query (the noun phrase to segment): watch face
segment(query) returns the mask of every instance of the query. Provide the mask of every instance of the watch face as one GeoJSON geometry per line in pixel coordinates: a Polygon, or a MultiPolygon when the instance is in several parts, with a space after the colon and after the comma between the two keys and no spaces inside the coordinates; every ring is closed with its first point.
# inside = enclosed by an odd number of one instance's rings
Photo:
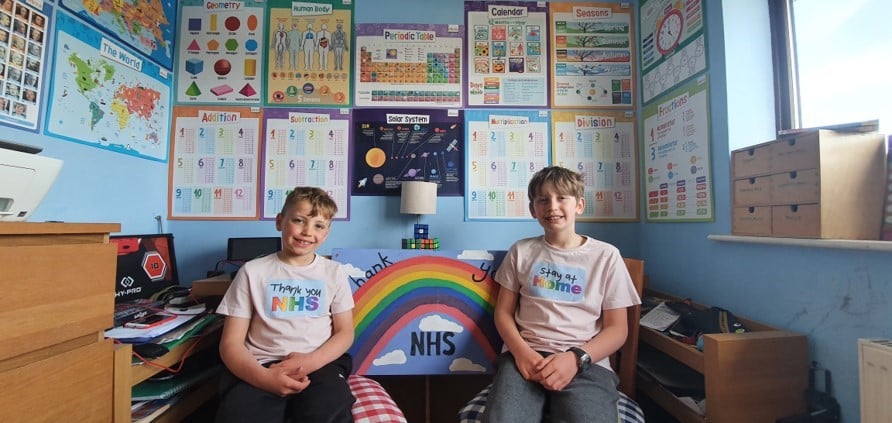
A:
{"type": "Polygon", "coordinates": [[[683,22],[681,13],[675,8],[665,16],[658,26],[656,37],[656,46],[658,51],[662,54],[667,54],[675,48],[680,40],[682,33],[683,22]]]}

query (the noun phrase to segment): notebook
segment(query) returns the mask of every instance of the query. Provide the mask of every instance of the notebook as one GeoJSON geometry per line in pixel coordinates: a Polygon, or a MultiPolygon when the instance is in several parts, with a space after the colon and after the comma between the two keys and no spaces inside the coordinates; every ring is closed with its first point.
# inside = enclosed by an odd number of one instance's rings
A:
{"type": "Polygon", "coordinates": [[[142,401],[164,399],[168,399],[180,393],[191,389],[219,373],[223,366],[218,362],[209,363],[205,360],[198,359],[198,356],[194,356],[186,361],[183,368],[180,372],[169,378],[159,379],[148,379],[132,387],[132,401],[142,401]]]}
{"type": "Polygon", "coordinates": [[[117,265],[115,295],[115,302],[120,303],[136,299],[149,299],[154,294],[169,287],[179,285],[173,238],[173,234],[143,234],[139,235],[115,235],[110,237],[110,242],[117,244],[117,265]]]}

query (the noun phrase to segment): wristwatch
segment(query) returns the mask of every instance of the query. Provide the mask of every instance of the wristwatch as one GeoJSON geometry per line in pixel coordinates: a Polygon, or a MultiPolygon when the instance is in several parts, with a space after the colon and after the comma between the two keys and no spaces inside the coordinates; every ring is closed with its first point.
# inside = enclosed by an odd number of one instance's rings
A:
{"type": "Polygon", "coordinates": [[[572,352],[576,355],[577,367],[579,372],[583,371],[589,368],[591,364],[591,356],[584,350],[580,348],[576,347],[571,347],[566,351],[572,352]]]}

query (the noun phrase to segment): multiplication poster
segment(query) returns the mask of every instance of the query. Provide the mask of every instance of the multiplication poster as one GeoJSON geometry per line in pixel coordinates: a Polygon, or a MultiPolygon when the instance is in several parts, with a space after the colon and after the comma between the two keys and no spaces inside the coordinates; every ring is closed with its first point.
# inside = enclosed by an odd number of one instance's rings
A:
{"type": "Polygon", "coordinates": [[[584,111],[552,111],[552,129],[553,163],[579,172],[583,175],[585,186],[584,196],[586,204],[583,214],[577,218],[581,221],[638,221],[638,166],[636,118],[632,112],[584,111]]]}
{"type": "Polygon", "coordinates": [[[469,110],[465,110],[466,166],[465,220],[520,220],[531,219],[528,209],[527,188],[529,180],[535,172],[549,165],[550,141],[550,112],[543,110],[469,110]]]}
{"type": "Polygon", "coordinates": [[[437,196],[462,196],[464,176],[463,156],[464,152],[464,118],[461,110],[451,109],[356,109],[354,113],[354,150],[352,195],[400,196],[402,181],[423,181],[437,183],[437,196]]]}
{"type": "Polygon", "coordinates": [[[266,108],[264,112],[263,163],[263,219],[273,219],[281,209],[288,194],[297,186],[312,186],[321,188],[329,194],[338,206],[338,211],[334,218],[338,220],[348,220],[350,215],[350,143],[350,131],[351,113],[349,109],[318,109],[266,108]]]}
{"type": "Polygon", "coordinates": [[[635,98],[635,61],[636,53],[634,49],[633,7],[631,3],[553,3],[549,4],[551,40],[551,57],[554,64],[551,68],[552,107],[582,107],[628,109],[633,107],[635,98]]]}
{"type": "Polygon", "coordinates": [[[642,0],[639,5],[641,41],[642,97],[645,104],[650,102],[653,98],[674,87],[705,69],[707,65],[704,24],[704,3],[699,0],[680,2],[673,0],[642,0]]]}
{"type": "Polygon", "coordinates": [[[262,99],[262,70],[264,55],[264,32],[265,12],[264,3],[251,0],[236,2],[203,2],[199,0],[180,0],[181,14],[178,43],[177,102],[182,103],[223,103],[251,105],[260,103],[262,99]]]}
{"type": "Polygon", "coordinates": [[[353,0],[332,0],[328,1],[308,0],[298,2],[287,0],[270,0],[269,15],[266,68],[267,86],[266,105],[300,106],[312,107],[319,106],[350,107],[352,100],[352,53],[353,0]]]}
{"type": "Polygon", "coordinates": [[[462,67],[463,27],[459,25],[431,24],[357,24],[355,30],[356,35],[354,52],[357,69],[355,73],[356,87],[355,106],[427,107],[457,108],[462,106],[462,67]]]}
{"type": "Polygon", "coordinates": [[[547,5],[543,2],[501,2],[465,1],[466,48],[465,66],[467,70],[466,106],[548,107],[548,64],[547,5]]]}
{"type": "Polygon", "coordinates": [[[178,106],[173,109],[172,155],[169,166],[169,188],[168,215],[169,219],[196,220],[249,220],[258,218],[258,186],[259,144],[261,132],[261,112],[256,108],[178,106]]]}
{"type": "Polygon", "coordinates": [[[645,181],[646,220],[650,222],[673,221],[713,221],[714,214],[713,182],[711,176],[708,91],[708,77],[704,74],[657,98],[642,109],[643,125],[643,177],[645,181]]]}

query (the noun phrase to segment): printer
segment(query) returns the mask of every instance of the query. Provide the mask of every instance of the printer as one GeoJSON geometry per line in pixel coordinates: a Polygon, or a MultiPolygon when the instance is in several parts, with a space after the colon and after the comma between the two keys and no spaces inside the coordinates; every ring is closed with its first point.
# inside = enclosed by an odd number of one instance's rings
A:
{"type": "Polygon", "coordinates": [[[38,155],[42,148],[6,141],[0,140],[0,222],[17,221],[25,221],[39,205],[59,174],[63,161],[56,159],[38,155]]]}

